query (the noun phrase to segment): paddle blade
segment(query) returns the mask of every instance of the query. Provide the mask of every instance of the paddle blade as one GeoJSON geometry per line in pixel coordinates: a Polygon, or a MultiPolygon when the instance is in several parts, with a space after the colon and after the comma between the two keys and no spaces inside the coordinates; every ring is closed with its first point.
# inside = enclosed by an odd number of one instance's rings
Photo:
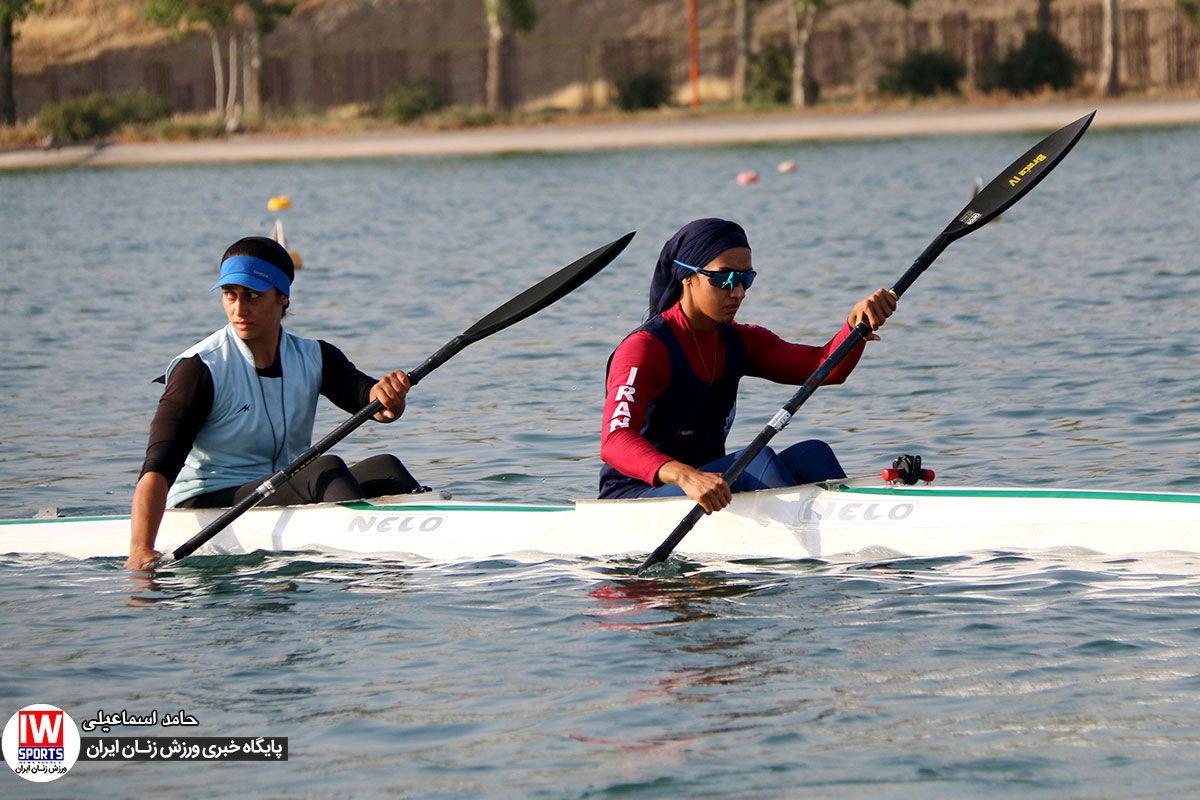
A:
{"type": "Polygon", "coordinates": [[[986,224],[1007,209],[1034,187],[1064,158],[1086,131],[1095,115],[1095,110],[1045,138],[1015,161],[980,192],[972,200],[942,233],[948,243],[986,224]]]}
{"type": "Polygon", "coordinates": [[[512,299],[477,322],[463,333],[464,345],[486,337],[522,320],[553,303],[584,283],[615,259],[625,248],[636,233],[631,232],[611,243],[599,248],[559,271],[512,299]]]}

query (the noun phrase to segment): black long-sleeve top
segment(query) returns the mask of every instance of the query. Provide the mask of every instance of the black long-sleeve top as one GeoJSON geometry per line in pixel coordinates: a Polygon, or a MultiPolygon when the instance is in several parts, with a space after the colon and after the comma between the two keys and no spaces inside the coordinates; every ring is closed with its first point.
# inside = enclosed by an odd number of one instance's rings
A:
{"type": "MultiPolygon", "coordinates": [[[[141,473],[155,472],[163,475],[169,484],[174,483],[197,436],[210,414],[214,397],[214,387],[211,373],[198,354],[181,360],[172,371],[151,424],[149,441],[141,473]]],[[[322,356],[322,379],[319,392],[339,408],[353,414],[365,407],[370,401],[370,390],[378,381],[356,368],[339,349],[322,340],[318,340],[322,356]]],[[[263,378],[278,378],[282,374],[278,358],[271,366],[256,369],[263,378]]]]}

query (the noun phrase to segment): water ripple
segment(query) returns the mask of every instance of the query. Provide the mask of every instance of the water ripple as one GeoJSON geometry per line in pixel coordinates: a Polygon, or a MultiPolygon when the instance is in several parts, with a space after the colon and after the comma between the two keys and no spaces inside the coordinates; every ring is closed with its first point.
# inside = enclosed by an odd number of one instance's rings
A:
{"type": "MultiPolygon", "coordinates": [[[[1016,790],[1048,796],[1191,796],[1196,786],[1200,566],[1193,554],[1121,559],[1057,550],[1049,553],[978,552],[941,560],[876,556],[862,563],[758,558],[711,564],[673,559],[647,577],[631,577],[636,560],[489,560],[446,564],[296,553],[192,559],[145,579],[131,578],[117,560],[2,555],[0,695],[12,709],[52,701],[80,719],[101,709],[186,709],[200,719],[199,735],[289,736],[288,764],[224,765],[246,795],[458,797],[1008,797],[1016,790]]],[[[604,361],[620,338],[641,323],[647,278],[663,240],[689,217],[721,213],[747,224],[761,275],[740,316],[800,341],[823,343],[858,297],[895,279],[962,203],[976,174],[1001,167],[1029,138],[1012,135],[563,154],[0,174],[0,209],[7,223],[0,324],[7,347],[0,385],[0,513],[26,517],[45,505],[84,514],[127,510],[165,362],[221,323],[219,304],[205,292],[226,241],[271,227],[261,203],[281,186],[293,197],[288,240],[304,254],[289,330],[334,341],[367,372],[413,366],[517,291],[630,229],[642,231],[623,256],[570,298],[459,354],[415,388],[405,420],[395,426],[364,426],[338,447],[345,458],[397,451],[423,481],[478,500],[551,501],[594,492],[604,361]],[[741,188],[731,178],[751,164],[765,176],[784,158],[798,160],[799,171],[741,188]],[[169,207],[173,225],[147,225],[169,207]]],[[[1200,281],[1192,223],[1200,138],[1179,130],[1092,131],[1054,175],[999,220],[949,249],[910,292],[846,384],[815,393],[783,438],[826,437],[851,473],[874,473],[900,452],[921,452],[943,483],[1200,490],[1199,334],[1189,321],[1200,281]]],[[[95,797],[228,795],[210,765],[87,764],[68,777],[95,797]]],[[[747,379],[730,442],[748,442],[793,390],[747,379]]],[[[316,427],[329,431],[345,416],[322,405],[316,427]]]]}

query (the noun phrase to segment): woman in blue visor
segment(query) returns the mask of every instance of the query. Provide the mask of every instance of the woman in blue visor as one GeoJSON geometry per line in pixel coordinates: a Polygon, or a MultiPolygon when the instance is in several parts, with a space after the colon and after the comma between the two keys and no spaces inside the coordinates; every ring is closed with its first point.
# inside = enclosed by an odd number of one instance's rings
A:
{"type": "MultiPolygon", "coordinates": [[[[339,408],[354,414],[378,398],[385,408],[374,419],[385,424],[397,420],[404,411],[409,382],[405,373],[396,369],[377,380],[358,370],[340,350],[324,341],[304,339],[286,332],[281,324],[289,306],[294,269],[289,252],[274,240],[256,236],[241,239],[225,250],[215,291],[220,292],[228,324],[175,357],[166,368],[164,391],[152,423],[146,456],[132,501],[129,569],[142,569],[161,556],[153,547],[165,508],[216,508],[233,506],[310,447],[318,396],[323,395],[339,408]]],[[[349,467],[337,456],[323,455],[264,501],[269,506],[345,501],[421,490],[399,459],[385,453],[349,467]]]]}

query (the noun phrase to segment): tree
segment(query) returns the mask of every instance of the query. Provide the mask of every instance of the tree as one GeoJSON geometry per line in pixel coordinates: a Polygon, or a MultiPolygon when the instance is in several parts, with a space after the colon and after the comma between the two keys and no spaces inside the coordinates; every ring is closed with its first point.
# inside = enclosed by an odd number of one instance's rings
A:
{"type": "Polygon", "coordinates": [[[294,8],[294,4],[269,0],[251,0],[248,4],[251,17],[248,33],[248,56],[246,60],[246,74],[244,82],[245,108],[248,115],[255,119],[261,114],[262,100],[262,38],[273,31],[277,26],[280,20],[290,15],[294,8]]]}
{"type": "Polygon", "coordinates": [[[1041,31],[1050,32],[1052,17],[1052,4],[1053,0],[1038,0],[1036,15],[1036,29],[1041,31]]]}
{"type": "Polygon", "coordinates": [[[1200,32],[1200,0],[1176,0],[1176,5],[1179,13],[1194,27],[1200,32]]]}
{"type": "Polygon", "coordinates": [[[901,6],[904,10],[904,17],[903,56],[907,56],[911,52],[913,45],[911,39],[912,35],[911,10],[914,0],[893,0],[896,4],[901,6]]]}
{"type": "Polygon", "coordinates": [[[752,25],[750,11],[750,0],[734,0],[735,44],[736,51],[732,86],[734,103],[740,105],[744,103],[748,65],[751,51],[752,35],[752,25]]]}
{"type": "Polygon", "coordinates": [[[13,45],[16,37],[14,33],[14,23],[24,19],[28,14],[36,9],[36,0],[0,0],[0,124],[13,125],[16,121],[16,109],[14,89],[13,58],[13,45]]]}
{"type": "Polygon", "coordinates": [[[1103,34],[1101,60],[1099,73],[1098,90],[1102,96],[1114,96],[1119,91],[1118,74],[1119,34],[1119,7],[1118,0],[1102,0],[1102,30],[1103,34]]]}
{"type": "Polygon", "coordinates": [[[512,37],[514,33],[529,33],[537,24],[536,0],[483,0],[486,19],[489,32],[485,84],[486,106],[489,111],[496,112],[511,108],[513,102],[512,73],[513,46],[512,37]]]}
{"type": "Polygon", "coordinates": [[[814,104],[813,82],[809,73],[810,53],[809,44],[819,16],[828,6],[828,0],[786,0],[790,24],[789,36],[793,52],[792,90],[791,95],[793,107],[802,107],[814,104]]]}
{"type": "MultiPolygon", "coordinates": [[[[230,75],[231,83],[230,90],[227,96],[220,38],[220,33],[229,27],[235,4],[234,0],[145,0],[143,15],[145,19],[162,27],[175,29],[179,34],[185,36],[200,26],[208,32],[212,54],[215,85],[215,107],[217,112],[225,114],[228,122],[228,111],[233,105],[233,100],[236,94],[236,81],[234,75],[230,75]]],[[[230,44],[232,64],[236,64],[235,43],[231,40],[230,44]]]]}
{"type": "Polygon", "coordinates": [[[143,17],[162,27],[175,29],[181,37],[197,30],[206,30],[210,40],[215,87],[215,110],[224,116],[227,127],[234,127],[240,122],[239,91],[244,99],[245,111],[252,116],[258,116],[261,110],[262,37],[274,30],[280,20],[292,12],[295,4],[278,0],[144,0],[143,17]],[[226,34],[228,45],[228,74],[223,64],[221,35],[226,34]],[[239,55],[244,37],[246,55],[239,70],[239,55]],[[239,71],[242,86],[239,90],[239,71]]]}
{"type": "Polygon", "coordinates": [[[733,101],[741,106],[745,101],[753,38],[753,17],[757,9],[766,0],[733,0],[736,48],[733,82],[733,101]]]}

